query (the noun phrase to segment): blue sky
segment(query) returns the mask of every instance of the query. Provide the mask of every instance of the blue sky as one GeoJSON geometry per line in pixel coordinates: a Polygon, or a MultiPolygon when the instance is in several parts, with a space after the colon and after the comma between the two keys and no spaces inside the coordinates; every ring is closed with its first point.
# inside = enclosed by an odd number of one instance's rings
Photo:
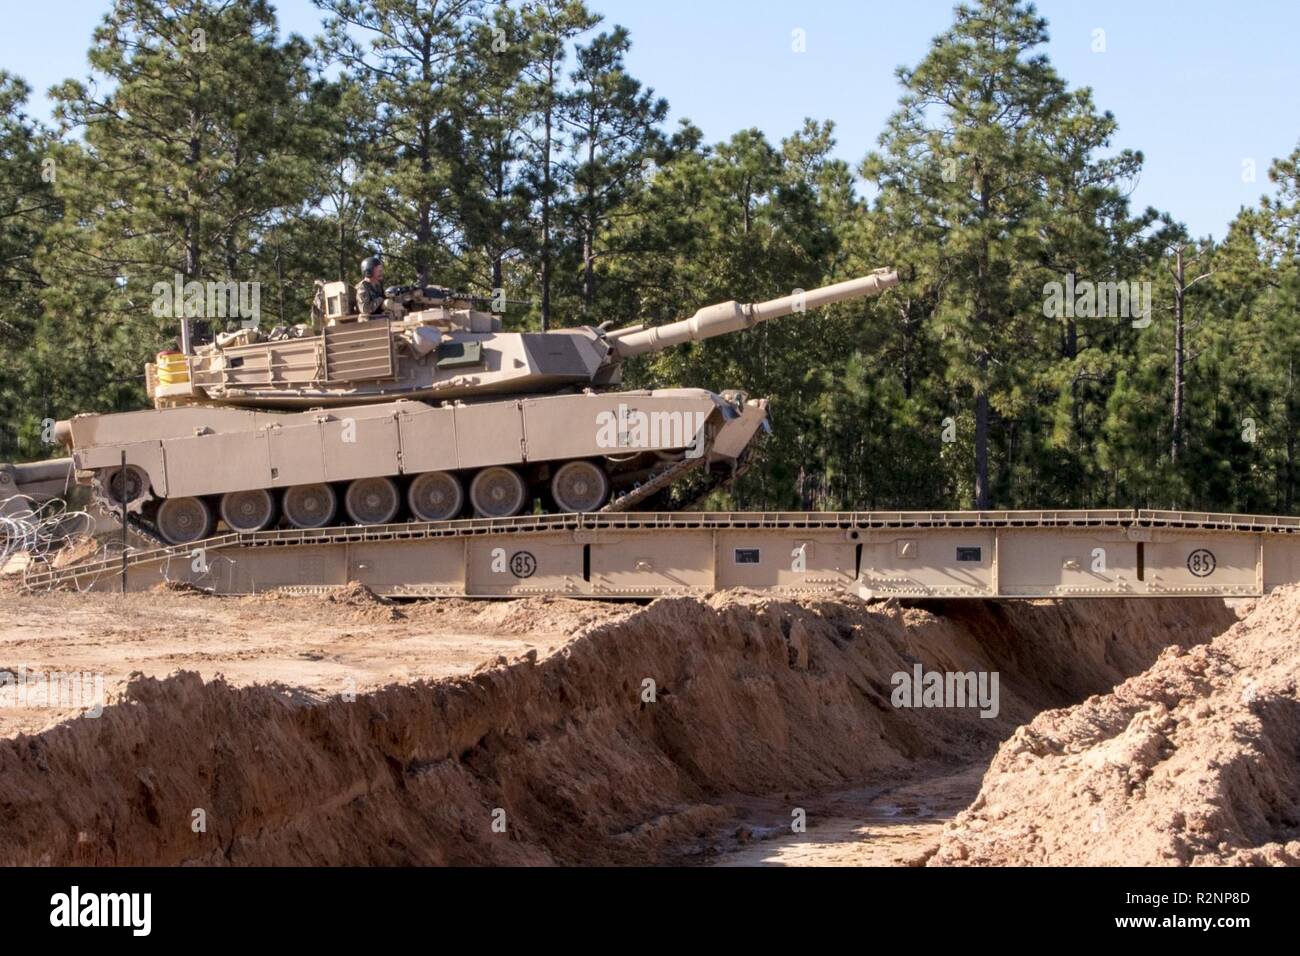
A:
{"type": "MultiPolygon", "coordinates": [[[[1135,207],[1153,205],[1187,223],[1194,234],[1221,237],[1231,216],[1268,189],[1266,170],[1271,159],[1289,154],[1300,141],[1300,1],[1284,0],[1041,0],[1037,8],[1050,22],[1049,58],[1072,86],[1092,86],[1098,107],[1114,112],[1121,126],[1116,145],[1144,150],[1147,166],[1132,196],[1135,207]],[[1256,181],[1243,181],[1243,163],[1254,160],[1256,181]],[[1094,52],[1095,30],[1104,30],[1105,52],[1094,52]]],[[[630,30],[634,46],[628,61],[633,74],[670,101],[673,120],[689,116],[713,141],[754,125],[775,141],[799,127],[806,116],[836,121],[839,156],[855,165],[873,145],[899,95],[894,68],[916,63],[950,20],[951,0],[806,0],[587,0],[590,7],[630,30]],[[792,51],[792,31],[804,30],[806,52],[792,51]]],[[[35,90],[30,112],[48,115],[44,90],[65,77],[85,75],[85,48],[106,4],[95,0],[44,0],[5,5],[6,32],[0,38],[0,66],[24,77],[35,90]]],[[[277,0],[282,29],[313,35],[320,16],[309,0],[277,0]]]]}

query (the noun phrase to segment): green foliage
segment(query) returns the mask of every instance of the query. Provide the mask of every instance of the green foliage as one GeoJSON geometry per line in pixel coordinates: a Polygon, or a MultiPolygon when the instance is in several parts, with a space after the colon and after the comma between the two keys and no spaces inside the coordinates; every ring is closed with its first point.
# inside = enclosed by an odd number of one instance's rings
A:
{"type": "Polygon", "coordinates": [[[47,457],[48,449],[41,441],[42,421],[58,411],[57,385],[50,377],[50,345],[41,319],[40,298],[44,283],[32,260],[32,253],[42,234],[58,221],[59,205],[49,182],[54,168],[49,161],[49,136],[21,112],[30,91],[23,81],[0,69],[0,459],[47,457]]]}
{"type": "Polygon", "coordinates": [[[128,408],[143,401],[143,363],[176,335],[176,315],[155,307],[158,284],[174,287],[176,275],[188,280],[251,280],[259,278],[264,237],[307,196],[317,139],[306,68],[307,44],[296,36],[279,43],[273,13],[268,3],[216,4],[200,0],[118,0],[97,31],[89,58],[93,73],[90,83],[69,80],[53,90],[62,135],[51,155],[55,162],[54,195],[62,206],[62,217],[41,235],[35,259],[43,283],[44,316],[36,337],[57,391],[53,398],[62,415],[82,408],[128,408]]]}
{"type": "Polygon", "coordinates": [[[0,386],[0,458],[44,456],[41,422],[83,411],[143,407],[142,362],[176,335],[177,319],[154,308],[154,283],[183,279],[257,281],[264,326],[306,321],[314,278],[355,280],[358,259],[382,250],[391,282],[435,282],[530,302],[507,310],[508,328],[671,321],[711,302],[764,300],[893,265],[902,281],[886,294],[637,360],[626,370],[628,386],[738,389],[769,400],[773,430],[755,467],[708,504],[736,508],[1170,507],[1295,512],[1300,468],[1300,148],[1271,166],[1269,193],[1237,217],[1220,243],[1190,237],[1170,214],[1130,210],[1127,200],[1143,155],[1111,148],[1118,120],[1057,74],[1042,52],[1047,26],[1028,3],[988,0],[963,4],[917,65],[900,69],[901,102],[858,170],[833,157],[835,124],[811,118],[779,143],[750,128],[710,145],[688,120],[666,129],[667,105],[625,65],[634,38],[575,0],[494,1],[320,0],[321,36],[280,38],[267,0],[114,0],[89,53],[91,77],[55,88],[57,129],[45,130],[22,113],[27,87],[0,72],[0,386]],[[1150,292],[1150,312],[1062,308],[1068,288],[1134,283],[1150,292]],[[870,183],[869,200],[858,193],[855,171],[870,183]]]}

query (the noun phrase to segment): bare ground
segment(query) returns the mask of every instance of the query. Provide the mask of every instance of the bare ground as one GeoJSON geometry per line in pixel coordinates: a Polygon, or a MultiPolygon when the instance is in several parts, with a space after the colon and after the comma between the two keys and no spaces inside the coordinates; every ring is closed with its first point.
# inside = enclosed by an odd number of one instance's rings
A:
{"type": "MultiPolygon", "coordinates": [[[[329,597],[264,596],[222,599],[191,590],[164,590],[132,595],[57,593],[24,596],[9,588],[0,591],[0,668],[103,673],[109,695],[120,692],[133,674],[162,678],[179,670],[194,671],[207,681],[220,677],[235,688],[270,683],[294,688],[310,699],[348,691],[365,692],[391,683],[464,675],[482,663],[529,652],[548,654],[587,624],[620,618],[635,610],[634,606],[544,598],[500,603],[451,599],[419,603],[393,604],[357,587],[329,597]]],[[[0,736],[35,732],[74,714],[67,709],[1,707],[0,736]]]]}
{"type": "Polygon", "coordinates": [[[221,599],[171,590],[131,596],[0,593],[0,666],[105,672],[110,706],[95,719],[47,709],[1,709],[0,770],[0,863],[600,863],[604,862],[879,863],[917,865],[936,855],[945,822],[970,803],[997,746],[1043,710],[1073,705],[1149,668],[1168,643],[1203,644],[1235,619],[1222,602],[1141,600],[1001,605],[958,601],[911,609],[869,607],[858,602],[786,601],[742,593],[654,602],[650,607],[546,599],[504,602],[441,601],[394,605],[357,588],[331,597],[221,599]],[[999,670],[1002,708],[994,720],[967,710],[894,708],[889,675],[918,663],[931,670],[999,670]],[[807,820],[806,832],[790,832],[797,813],[807,820]]]}

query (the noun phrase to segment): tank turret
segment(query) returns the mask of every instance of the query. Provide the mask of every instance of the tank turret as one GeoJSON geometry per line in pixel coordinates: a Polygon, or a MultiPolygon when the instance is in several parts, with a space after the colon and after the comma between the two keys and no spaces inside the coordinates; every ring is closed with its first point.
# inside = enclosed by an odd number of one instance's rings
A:
{"type": "Polygon", "coordinates": [[[218,403],[254,408],[297,408],[390,401],[399,397],[440,400],[509,394],[536,394],[583,387],[607,387],[618,383],[625,358],[744,330],[764,321],[879,293],[898,281],[894,272],[881,270],[866,276],[752,305],[730,301],[702,308],[689,318],[656,327],[637,325],[610,330],[591,325],[539,333],[503,332],[499,316],[477,309],[485,301],[438,288],[390,288],[387,313],[376,319],[338,313],[345,289],[327,291],[324,328],[316,334],[304,326],[272,332],[265,340],[254,328],[234,332],[186,357],[173,352],[149,367],[147,378],[156,407],[218,403]]]}
{"type": "Polygon", "coordinates": [[[426,521],[449,520],[465,513],[502,518],[533,507],[576,512],[644,507],[692,472],[702,472],[704,490],[735,477],[748,463],[754,439],[767,428],[767,402],[738,392],[713,393],[702,389],[617,390],[625,359],[749,328],[764,321],[882,292],[898,282],[894,271],[880,270],[866,276],[756,304],[726,302],[702,308],[689,318],[659,326],[586,326],[543,332],[510,332],[472,296],[441,288],[390,288],[382,314],[356,316],[343,283],[320,284],[314,324],[271,330],[241,329],[191,351],[161,353],[146,374],[153,410],[76,417],[56,427],[56,436],[72,449],[79,481],[91,483],[105,506],[126,508],[171,543],[190,543],[210,533],[219,519],[232,531],[258,531],[280,522],[303,529],[324,528],[341,516],[358,524],[386,524],[405,516],[426,521]]]}

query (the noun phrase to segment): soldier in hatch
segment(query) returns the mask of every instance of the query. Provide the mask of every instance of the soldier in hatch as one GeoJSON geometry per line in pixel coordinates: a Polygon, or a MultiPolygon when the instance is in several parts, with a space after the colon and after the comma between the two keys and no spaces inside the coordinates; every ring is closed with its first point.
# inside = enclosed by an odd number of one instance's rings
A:
{"type": "Polygon", "coordinates": [[[365,258],[361,264],[363,278],[355,287],[355,293],[357,312],[363,321],[375,317],[385,317],[385,295],[383,283],[383,263],[377,256],[365,258]]]}

